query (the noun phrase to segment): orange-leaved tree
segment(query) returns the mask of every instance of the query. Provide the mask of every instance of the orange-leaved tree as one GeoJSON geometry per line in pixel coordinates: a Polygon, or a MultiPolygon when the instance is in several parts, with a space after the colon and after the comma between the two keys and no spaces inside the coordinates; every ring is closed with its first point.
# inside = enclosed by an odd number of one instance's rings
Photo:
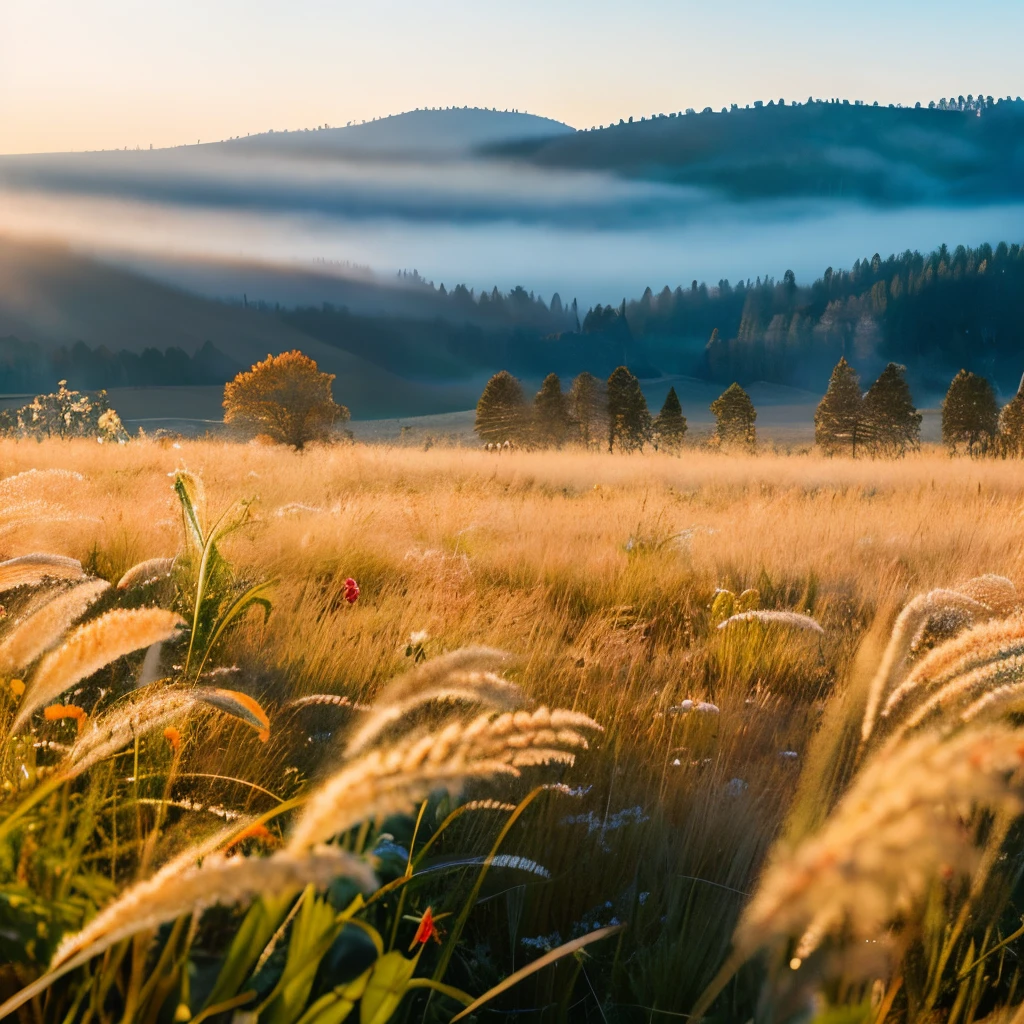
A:
{"type": "Polygon", "coordinates": [[[334,425],[348,421],[351,416],[348,409],[335,403],[332,394],[334,375],[319,371],[316,361],[295,350],[275,356],[270,356],[247,371],[240,373],[226,385],[223,402],[226,423],[233,424],[251,436],[264,435],[300,450],[310,441],[327,439],[334,425]]]}

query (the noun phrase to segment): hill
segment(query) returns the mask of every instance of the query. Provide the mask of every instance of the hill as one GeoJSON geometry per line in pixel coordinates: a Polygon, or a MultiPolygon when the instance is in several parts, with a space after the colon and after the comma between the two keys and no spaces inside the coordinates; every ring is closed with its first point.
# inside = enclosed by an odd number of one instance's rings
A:
{"type": "Polygon", "coordinates": [[[228,375],[272,353],[299,348],[318,361],[322,368],[337,375],[336,396],[361,418],[441,412],[471,404],[478,390],[476,379],[458,382],[436,374],[431,381],[411,381],[340,346],[326,343],[270,312],[213,301],[56,246],[33,245],[0,238],[0,391],[34,390],[63,370],[78,386],[111,388],[127,382],[120,377],[139,360],[143,373],[147,359],[156,364],[151,383],[169,383],[167,355],[172,354],[172,364],[190,358],[207,368],[207,377],[180,382],[204,384],[223,383],[228,375]]]}
{"type": "Polygon", "coordinates": [[[987,202],[1024,195],[1024,101],[988,100],[960,109],[882,107],[818,101],[797,105],[779,102],[753,108],[665,114],[550,139],[523,140],[488,147],[491,154],[551,169],[605,171],[627,177],[684,185],[711,187],[733,200],[779,198],[857,199],[883,204],[930,202],[987,202]]]}
{"type": "Polygon", "coordinates": [[[574,134],[575,129],[561,122],[548,118],[516,111],[500,111],[483,108],[449,108],[416,110],[344,127],[294,131],[274,131],[208,145],[205,149],[223,149],[232,153],[288,156],[415,157],[467,154],[481,147],[522,141],[556,138],[574,134]]]}

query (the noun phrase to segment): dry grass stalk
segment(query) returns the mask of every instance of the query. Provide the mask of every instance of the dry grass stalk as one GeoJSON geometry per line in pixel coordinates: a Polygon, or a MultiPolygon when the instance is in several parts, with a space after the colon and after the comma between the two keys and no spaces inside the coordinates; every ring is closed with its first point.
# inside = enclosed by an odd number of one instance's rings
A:
{"type": "Polygon", "coordinates": [[[870,685],[861,732],[862,742],[867,742],[873,731],[883,702],[904,670],[907,660],[916,640],[931,621],[937,616],[953,611],[975,616],[980,619],[991,618],[992,612],[989,607],[956,591],[945,589],[937,589],[916,597],[903,608],[895,621],[889,642],[870,685]]]}
{"type": "MultiPolygon", "coordinates": [[[[300,856],[284,851],[265,858],[228,857],[215,853],[207,854],[201,865],[195,866],[198,857],[194,851],[188,851],[144,881],[127,890],[119,899],[105,908],[81,931],[64,939],[56,951],[51,969],[75,957],[94,956],[127,937],[155,928],[184,914],[198,914],[212,905],[229,905],[261,895],[270,895],[312,884],[322,888],[341,875],[352,878],[361,888],[368,891],[376,885],[373,873],[367,863],[336,847],[319,847],[300,856]]],[[[230,833],[240,831],[237,822],[230,833]]]]}
{"type": "Polygon", "coordinates": [[[7,676],[25,667],[56,644],[72,624],[110,587],[104,580],[90,580],[57,594],[12,625],[0,646],[0,676],[7,676]]]}
{"type": "Polygon", "coordinates": [[[1019,607],[1020,601],[1016,586],[1012,581],[1005,577],[993,574],[986,574],[968,580],[953,587],[956,592],[984,604],[1000,615],[1007,615],[1019,607]]]}
{"type": "Polygon", "coordinates": [[[434,734],[414,735],[383,749],[375,749],[342,768],[313,792],[290,837],[289,848],[301,850],[345,831],[362,820],[408,811],[433,791],[444,789],[455,794],[468,780],[504,773],[518,776],[520,767],[549,763],[572,763],[575,749],[587,748],[587,741],[579,730],[601,728],[586,715],[542,708],[532,713],[483,714],[466,723],[455,721],[434,734]]]}
{"type": "Polygon", "coordinates": [[[359,725],[347,745],[346,751],[350,756],[363,750],[389,726],[402,719],[418,707],[431,702],[461,702],[473,703],[496,709],[512,709],[523,704],[523,695],[520,688],[491,672],[468,671],[453,671],[431,686],[400,699],[391,699],[372,707],[364,722],[359,725]]]}
{"type": "Polygon", "coordinates": [[[994,661],[954,677],[925,701],[910,715],[893,736],[894,741],[923,724],[930,716],[939,711],[945,712],[972,697],[976,697],[978,692],[1018,680],[1024,675],[1024,654],[994,661]]]}
{"type": "Polygon", "coordinates": [[[428,702],[447,699],[473,701],[491,706],[502,707],[515,706],[523,701],[519,689],[494,675],[490,670],[508,661],[508,655],[489,648],[471,647],[459,650],[425,662],[387,684],[377,696],[372,711],[346,742],[346,755],[352,756],[362,750],[388,726],[416,707],[428,702]]]}
{"type": "Polygon", "coordinates": [[[373,706],[354,701],[347,696],[334,694],[312,694],[302,697],[293,699],[286,702],[285,707],[290,708],[299,708],[318,705],[327,705],[350,708],[357,711],[371,711],[373,706]]]}
{"type": "Polygon", "coordinates": [[[35,586],[48,579],[64,579],[71,580],[81,578],[84,574],[81,564],[77,560],[63,556],[41,553],[32,553],[0,562],[0,594],[24,586],[35,586]]]}
{"type": "Polygon", "coordinates": [[[126,571],[117,584],[117,589],[123,591],[136,586],[145,585],[170,575],[176,559],[172,558],[152,558],[136,564],[126,571]]]}
{"type": "Polygon", "coordinates": [[[1009,658],[1024,652],[1024,616],[1006,620],[999,620],[983,623],[938,646],[926,654],[912,667],[903,680],[890,694],[881,714],[888,717],[907,697],[920,688],[932,688],[943,685],[958,676],[996,660],[1009,658]]]}
{"type": "Polygon", "coordinates": [[[819,633],[825,632],[819,623],[811,617],[797,612],[772,610],[752,610],[733,615],[718,624],[717,628],[721,630],[733,624],[740,623],[758,622],[766,626],[779,626],[819,633]]]}
{"type": "Polygon", "coordinates": [[[124,655],[170,638],[184,623],[175,613],[158,608],[133,609],[116,609],[77,628],[62,645],[45,656],[27,687],[11,731],[16,732],[23,727],[36,709],[58,696],[68,688],[124,655]]]}
{"type": "Polygon", "coordinates": [[[766,872],[736,931],[736,951],[742,958],[778,938],[803,935],[799,948],[805,957],[828,931],[840,926],[851,940],[877,940],[896,916],[918,907],[927,888],[939,875],[970,871],[978,855],[971,831],[963,826],[977,806],[1014,813],[1022,806],[1008,776],[1024,763],[1024,749],[1019,734],[1004,724],[993,724],[948,737],[933,732],[889,747],[865,767],[820,832],[778,858],[766,872]]]}

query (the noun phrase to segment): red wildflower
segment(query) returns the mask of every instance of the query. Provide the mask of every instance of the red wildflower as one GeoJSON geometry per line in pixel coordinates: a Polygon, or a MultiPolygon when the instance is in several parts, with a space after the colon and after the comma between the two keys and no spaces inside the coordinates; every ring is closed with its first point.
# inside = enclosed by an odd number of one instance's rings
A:
{"type": "Polygon", "coordinates": [[[172,748],[173,752],[176,754],[180,751],[181,743],[181,735],[180,730],[175,727],[171,726],[163,730],[163,735],[172,748]]]}
{"type": "Polygon", "coordinates": [[[360,593],[359,587],[354,579],[350,577],[345,580],[343,597],[346,602],[353,605],[357,600],[360,593]]]}
{"type": "Polygon", "coordinates": [[[432,908],[428,907],[424,912],[420,921],[414,938],[410,947],[410,951],[418,945],[426,944],[432,937],[440,944],[440,937],[439,937],[432,912],[432,908]]]}

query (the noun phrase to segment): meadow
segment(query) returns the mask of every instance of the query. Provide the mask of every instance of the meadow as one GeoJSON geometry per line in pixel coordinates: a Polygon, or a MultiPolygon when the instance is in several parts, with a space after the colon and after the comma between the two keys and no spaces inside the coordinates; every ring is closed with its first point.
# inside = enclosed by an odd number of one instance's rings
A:
{"type": "MultiPolygon", "coordinates": [[[[729,959],[734,931],[781,839],[794,842],[819,829],[860,762],[857,742],[871,677],[899,611],[917,594],[943,588],[980,608],[996,605],[963,582],[989,574],[1021,581],[1024,480],[1015,461],[955,459],[934,448],[896,462],[762,454],[611,455],[565,451],[494,454],[465,448],[311,447],[300,454],[269,445],[143,440],[127,444],[0,442],[0,559],[42,551],[77,559],[92,574],[114,583],[136,563],[181,553],[185,536],[174,472],[184,469],[199,482],[210,520],[237,501],[249,502],[246,522],[219,545],[240,582],[269,582],[270,614],[252,607],[223,639],[213,660],[229,686],[258,702],[271,721],[268,741],[235,719],[219,719],[175,755],[176,789],[154,796],[186,836],[204,824],[203,806],[259,816],[294,796],[299,780],[320,777],[389,679],[462,648],[482,646],[508,653],[502,672],[537,705],[585,714],[601,726],[575,760],[467,786],[466,797],[502,801],[507,808],[462,815],[435,845],[447,855],[422,890],[376,923],[390,949],[405,949],[428,903],[446,945],[422,945],[437,978],[475,997],[546,952],[601,929],[624,927],[524,979],[475,1013],[484,1019],[647,1021],[687,1018],[729,959]],[[766,616],[717,628],[733,614],[777,611],[812,617],[822,630],[766,616]],[[511,862],[478,870],[497,838],[511,862]],[[288,702],[318,694],[344,699],[295,705],[288,702]],[[550,788],[534,794],[534,770],[550,788]]],[[[714,1020],[978,1020],[1017,1000],[1015,885],[1022,861],[1005,804],[979,822],[965,809],[961,826],[979,852],[1010,835],[997,871],[984,856],[954,867],[976,883],[929,896],[920,921],[897,899],[896,924],[876,928],[891,954],[865,967],[836,938],[829,963],[804,984],[796,933],[721,975],[714,1020]]],[[[148,1019],[195,1020],[196,998],[244,912],[217,907],[204,917],[192,959],[148,1019]]],[[[419,828],[436,828],[454,806],[446,796],[373,832],[378,857],[388,843],[407,854],[419,828]]],[[[459,1008],[439,992],[401,990],[408,998],[370,1019],[449,1020],[459,1008]]],[[[131,972],[94,1000],[98,1020],[134,1019],[131,972]]],[[[70,988],[63,1003],[37,999],[18,1010],[24,1020],[81,1019],[82,997],[70,988]]],[[[107,858],[101,904],[145,871],[145,856],[107,858]]],[[[9,997],[46,967],[43,953],[0,968],[1,996],[9,997]]],[[[914,843],[889,852],[892,869],[915,874],[914,843]]],[[[49,723],[41,742],[70,736],[75,723],[49,723]]],[[[138,853],[151,829],[135,806],[138,853]]],[[[314,1020],[269,1009],[266,1020],[314,1020]]],[[[848,947],[866,941],[847,925],[848,947]]],[[[22,597],[7,594],[13,619],[22,597]]],[[[368,822],[351,849],[367,842],[368,822]]]]}

